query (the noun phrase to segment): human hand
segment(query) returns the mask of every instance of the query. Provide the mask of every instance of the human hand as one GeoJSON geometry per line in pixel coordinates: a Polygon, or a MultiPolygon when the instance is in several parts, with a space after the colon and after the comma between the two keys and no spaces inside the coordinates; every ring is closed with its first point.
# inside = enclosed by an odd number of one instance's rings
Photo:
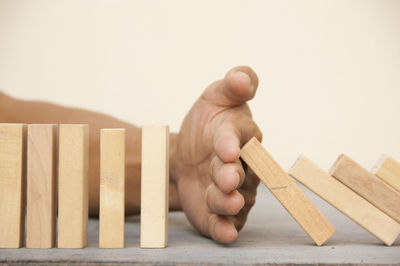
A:
{"type": "Polygon", "coordinates": [[[256,193],[259,180],[250,169],[244,169],[239,157],[240,149],[247,141],[254,137],[261,141],[262,134],[258,127],[252,119],[250,110],[246,102],[254,97],[258,84],[258,79],[254,71],[248,67],[240,66],[229,71],[223,80],[216,81],[209,86],[195,103],[185,118],[175,143],[171,166],[171,181],[175,183],[180,204],[187,217],[193,226],[203,234],[221,243],[231,243],[237,238],[238,232],[244,225],[251,207],[255,204],[256,193]]]}

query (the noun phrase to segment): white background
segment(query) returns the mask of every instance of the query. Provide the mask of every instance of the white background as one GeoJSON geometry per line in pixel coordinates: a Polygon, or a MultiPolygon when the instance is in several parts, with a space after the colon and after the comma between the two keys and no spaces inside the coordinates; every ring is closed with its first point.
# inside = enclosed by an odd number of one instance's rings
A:
{"type": "Polygon", "coordinates": [[[400,160],[400,1],[160,1],[0,1],[0,89],[11,95],[28,99],[38,99],[101,111],[138,125],[149,124],[168,124],[176,131],[188,109],[209,83],[224,76],[227,70],[236,65],[245,64],[254,68],[259,75],[260,85],[257,96],[250,104],[256,121],[264,133],[264,145],[287,170],[300,154],[304,154],[327,170],[339,154],[344,152],[369,169],[383,152],[400,160]]]}

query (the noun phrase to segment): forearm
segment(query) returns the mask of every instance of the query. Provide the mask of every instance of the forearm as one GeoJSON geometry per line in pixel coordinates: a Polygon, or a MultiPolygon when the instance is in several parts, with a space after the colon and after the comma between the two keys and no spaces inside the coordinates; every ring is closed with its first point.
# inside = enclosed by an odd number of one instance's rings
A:
{"type": "MultiPolygon", "coordinates": [[[[127,215],[140,213],[140,184],[141,162],[141,129],[128,123],[123,122],[110,116],[76,108],[70,108],[43,102],[31,101],[25,101],[12,98],[0,92],[0,122],[5,123],[25,123],[29,124],[38,123],[52,123],[57,124],[68,123],[79,124],[77,123],[89,124],[90,128],[89,177],[89,202],[90,214],[95,216],[98,215],[99,203],[99,156],[100,128],[126,128],[126,175],[125,206],[127,215]]],[[[170,182],[170,210],[180,210],[175,184],[170,182]]],[[[174,147],[176,138],[176,134],[171,134],[171,158],[174,151],[174,147]]]]}

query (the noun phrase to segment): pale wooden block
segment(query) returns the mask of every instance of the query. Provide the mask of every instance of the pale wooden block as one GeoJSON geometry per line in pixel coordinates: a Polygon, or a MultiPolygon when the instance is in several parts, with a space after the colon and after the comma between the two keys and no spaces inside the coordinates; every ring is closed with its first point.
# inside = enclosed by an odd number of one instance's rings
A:
{"type": "Polygon", "coordinates": [[[125,205],[125,129],[101,129],[100,154],[100,203],[99,226],[99,248],[124,248],[124,227],[125,205]]]}
{"type": "Polygon", "coordinates": [[[25,201],[24,192],[26,178],[25,173],[26,141],[26,126],[23,124],[0,124],[0,248],[18,248],[22,246],[24,242],[25,201]]]}
{"type": "Polygon", "coordinates": [[[378,209],[339,181],[334,178],[304,156],[300,156],[289,172],[290,175],[344,214],[389,246],[392,244],[400,233],[400,225],[387,215],[378,209]]]}
{"type": "Polygon", "coordinates": [[[56,206],[56,174],[57,164],[56,166],[57,137],[56,132],[57,126],[50,124],[37,124],[35,125],[28,125],[27,150],[27,214],[26,245],[27,248],[51,248],[55,246],[56,206]]]}
{"type": "Polygon", "coordinates": [[[253,137],[241,150],[240,155],[244,162],[249,166],[292,216],[300,225],[304,230],[314,241],[317,245],[321,245],[335,233],[335,229],[333,226],[323,215],[304,193],[287,174],[264,148],[258,140],[253,137]]]}
{"type": "Polygon", "coordinates": [[[373,173],[395,189],[399,192],[400,192],[400,163],[391,157],[384,155],[376,164],[373,168],[372,171],[373,173]]]}
{"type": "Polygon", "coordinates": [[[400,193],[379,178],[362,167],[347,156],[342,154],[338,158],[330,170],[329,173],[344,184],[363,197],[375,206],[395,220],[396,222],[400,223],[400,193]]]}
{"type": "Polygon", "coordinates": [[[71,124],[64,124],[59,126],[59,160],[58,183],[58,248],[82,248],[88,245],[88,174],[89,152],[89,129],[88,125],[71,124]]]}
{"type": "Polygon", "coordinates": [[[141,186],[141,219],[140,248],[165,248],[168,243],[168,214],[169,198],[168,194],[169,190],[169,126],[146,126],[142,128],[142,153],[141,186]]]}

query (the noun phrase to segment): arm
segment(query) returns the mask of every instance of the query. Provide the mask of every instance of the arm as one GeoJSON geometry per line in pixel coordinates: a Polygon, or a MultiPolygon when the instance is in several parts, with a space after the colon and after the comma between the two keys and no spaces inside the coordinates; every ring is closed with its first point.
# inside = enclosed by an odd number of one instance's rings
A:
{"type": "MultiPolygon", "coordinates": [[[[127,215],[138,214],[140,210],[140,184],[141,162],[141,129],[135,126],[117,119],[110,116],[81,109],[65,107],[44,102],[19,100],[8,96],[0,92],[0,123],[25,123],[29,124],[42,123],[51,123],[56,124],[69,123],[76,124],[80,123],[85,124],[89,124],[90,128],[89,177],[89,211],[91,216],[97,216],[99,209],[99,168],[100,128],[126,128],[126,189],[125,198],[127,215]]],[[[170,201],[169,199],[170,210],[179,210],[180,208],[176,191],[176,185],[170,181],[169,189],[170,201]]],[[[176,134],[170,134],[171,157],[173,153],[176,141],[176,134]]],[[[171,181],[175,179],[171,177],[171,181]]]]}
{"type": "MultiPolygon", "coordinates": [[[[201,233],[221,243],[233,242],[246,221],[248,213],[254,204],[259,180],[252,172],[243,166],[239,158],[240,148],[253,137],[262,138],[261,132],[253,120],[247,102],[255,96],[258,83],[258,78],[252,69],[243,66],[234,68],[228,72],[224,78],[211,84],[194,104],[184,120],[178,134],[170,134],[170,210],[183,210],[191,224],[201,233]]],[[[98,215],[99,203],[99,128],[126,128],[126,214],[134,214],[140,211],[141,132],[139,128],[106,115],[78,109],[64,107],[42,102],[20,101],[0,93],[0,122],[41,123],[85,123],[90,125],[89,201],[91,215],[98,215]]]]}

